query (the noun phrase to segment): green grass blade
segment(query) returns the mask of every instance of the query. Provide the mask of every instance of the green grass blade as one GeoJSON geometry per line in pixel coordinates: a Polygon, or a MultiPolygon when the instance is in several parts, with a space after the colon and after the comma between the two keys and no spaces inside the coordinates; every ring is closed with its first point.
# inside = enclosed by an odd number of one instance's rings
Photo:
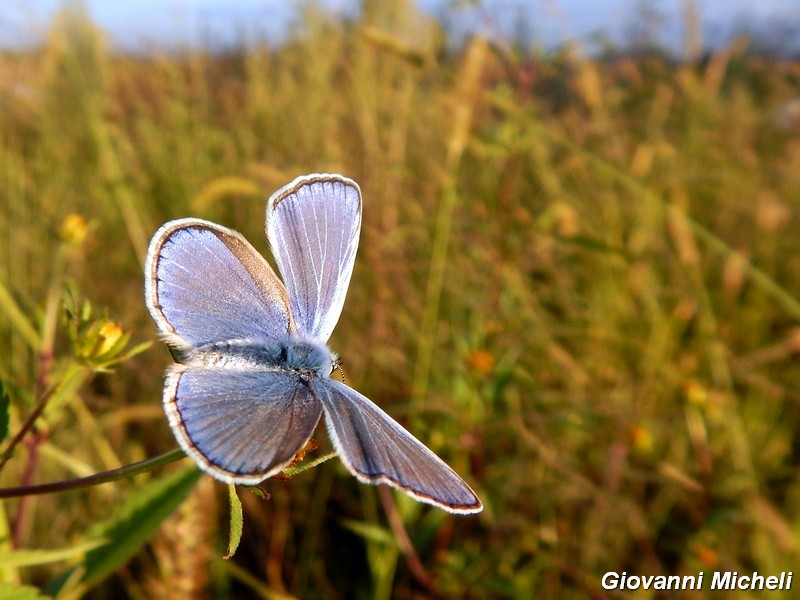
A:
{"type": "MultiPolygon", "coordinates": [[[[82,555],[106,544],[108,540],[102,539],[96,539],[70,547],[51,550],[17,550],[4,552],[0,550],[0,564],[7,566],[17,567],[41,565],[57,562],[82,555]]],[[[0,594],[0,598],[4,597],[0,594]]]]}
{"type": "Polygon", "coordinates": [[[34,326],[30,323],[10,292],[1,280],[0,282],[0,313],[4,314],[13,327],[33,350],[38,350],[41,344],[40,338],[34,326]]]}
{"type": "Polygon", "coordinates": [[[42,595],[37,588],[30,586],[18,585],[7,583],[0,583],[0,597],[4,600],[42,600],[48,597],[43,595],[42,595]]]}

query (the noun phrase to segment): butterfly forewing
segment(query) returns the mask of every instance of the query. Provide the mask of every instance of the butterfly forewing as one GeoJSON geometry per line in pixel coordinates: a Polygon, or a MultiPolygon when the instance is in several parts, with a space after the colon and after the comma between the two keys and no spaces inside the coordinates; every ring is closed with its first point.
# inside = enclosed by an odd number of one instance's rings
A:
{"type": "Polygon", "coordinates": [[[355,182],[339,175],[311,175],[298,178],[274,194],[269,200],[267,210],[267,232],[270,244],[286,288],[294,320],[299,333],[306,336],[328,340],[340,316],[354,265],[361,224],[361,203],[360,190],[355,182]]]}
{"type": "Polygon", "coordinates": [[[176,365],[168,375],[164,402],[170,425],[181,446],[205,470],[222,481],[250,485],[258,483],[282,470],[309,440],[321,416],[321,403],[310,392],[307,385],[296,376],[288,372],[205,368],[176,365]]]}
{"type": "Polygon", "coordinates": [[[322,404],[330,437],[344,464],[361,481],[374,484],[387,483],[402,490],[420,500],[456,513],[474,513],[482,510],[482,504],[474,492],[452,469],[430,450],[367,398],[345,385],[333,379],[322,379],[314,382],[314,389],[322,404]]]}
{"type": "Polygon", "coordinates": [[[183,219],[167,223],[152,238],[146,261],[146,298],[148,309],[168,342],[179,347],[196,346],[210,342],[257,337],[284,338],[291,327],[290,311],[284,287],[264,258],[237,232],[209,222],[196,219],[183,219]]]}

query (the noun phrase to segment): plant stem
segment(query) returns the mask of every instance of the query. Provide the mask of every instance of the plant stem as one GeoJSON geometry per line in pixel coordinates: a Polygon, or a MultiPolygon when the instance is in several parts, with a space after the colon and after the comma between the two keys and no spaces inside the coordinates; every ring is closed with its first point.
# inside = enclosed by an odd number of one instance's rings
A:
{"type": "Polygon", "coordinates": [[[159,456],[115,469],[94,474],[86,477],[71,479],[45,484],[7,488],[0,489],[0,499],[54,493],[90,487],[130,477],[151,471],[186,457],[182,449],[176,449],[159,456]]]}
{"type": "Polygon", "coordinates": [[[33,410],[28,416],[17,433],[0,456],[0,471],[12,455],[14,450],[33,426],[35,422],[42,413],[48,402],[58,387],[54,386],[46,391],[33,410]]]}

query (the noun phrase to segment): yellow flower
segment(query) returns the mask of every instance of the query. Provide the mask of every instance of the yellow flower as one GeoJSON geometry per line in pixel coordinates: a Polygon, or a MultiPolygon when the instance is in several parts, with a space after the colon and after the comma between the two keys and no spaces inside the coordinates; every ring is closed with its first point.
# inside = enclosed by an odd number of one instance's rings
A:
{"type": "Polygon", "coordinates": [[[708,405],[708,393],[705,387],[701,383],[694,379],[688,379],[683,385],[684,396],[689,404],[699,408],[708,405]]]}
{"type": "Polygon", "coordinates": [[[111,321],[104,321],[100,328],[98,337],[99,345],[96,352],[96,356],[102,356],[112,350],[124,333],[122,327],[118,323],[111,321]]]}
{"type": "Polygon", "coordinates": [[[79,215],[73,213],[66,216],[61,225],[59,232],[60,237],[63,242],[70,246],[77,246],[83,243],[87,236],[89,229],[88,224],[85,218],[79,215]]]}
{"type": "Polygon", "coordinates": [[[631,444],[635,451],[641,454],[649,454],[653,449],[653,438],[651,433],[646,427],[639,425],[630,428],[628,432],[631,444]]]}

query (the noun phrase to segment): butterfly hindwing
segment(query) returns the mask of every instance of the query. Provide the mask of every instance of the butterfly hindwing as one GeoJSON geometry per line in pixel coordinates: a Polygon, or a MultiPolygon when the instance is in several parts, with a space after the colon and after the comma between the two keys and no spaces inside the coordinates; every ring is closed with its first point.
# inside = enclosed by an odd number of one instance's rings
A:
{"type": "Polygon", "coordinates": [[[321,405],[305,383],[294,374],[280,371],[222,369],[196,366],[176,365],[168,374],[164,398],[165,409],[173,432],[184,450],[205,470],[221,481],[252,485],[258,483],[282,470],[311,437],[321,415],[321,405]]]}
{"type": "Polygon", "coordinates": [[[439,506],[453,513],[473,513],[482,510],[482,504],[470,487],[443,461],[371,401],[351,388],[333,379],[315,380],[313,388],[322,404],[330,437],[345,466],[361,481],[372,484],[387,483],[402,490],[421,501],[439,506]]]}

